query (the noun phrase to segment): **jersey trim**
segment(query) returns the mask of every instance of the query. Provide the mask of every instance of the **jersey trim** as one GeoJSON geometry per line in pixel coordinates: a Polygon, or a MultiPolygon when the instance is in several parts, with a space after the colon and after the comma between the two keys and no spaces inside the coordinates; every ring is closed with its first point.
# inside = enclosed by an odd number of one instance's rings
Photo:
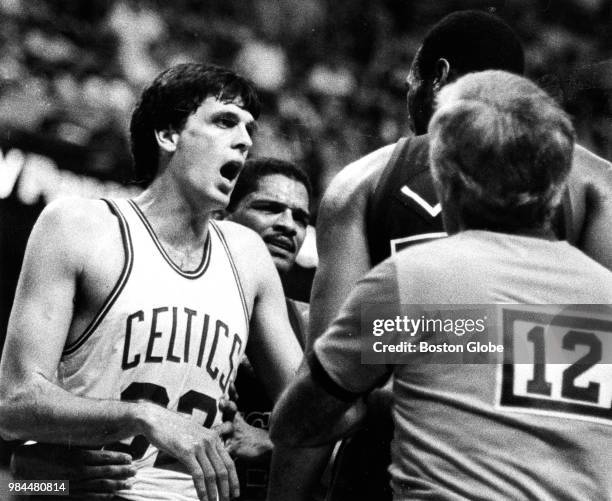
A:
{"type": "Polygon", "coordinates": [[[235,263],[225,237],[223,233],[216,223],[212,219],[210,222],[212,227],[218,235],[226,253],[228,257],[231,268],[234,275],[237,286],[242,304],[245,317],[245,321],[247,330],[248,333],[250,324],[248,309],[243,288],[241,282],[235,263]]]}
{"type": "Polygon", "coordinates": [[[341,386],[335,381],[332,378],[325,369],[318,358],[316,352],[312,351],[306,356],[306,360],[311,372],[312,379],[328,393],[334,397],[344,402],[350,403],[362,396],[362,393],[356,393],[346,389],[341,386]]]}
{"type": "Polygon", "coordinates": [[[211,249],[211,242],[210,235],[208,235],[205,243],[201,262],[195,270],[185,271],[175,264],[165,250],[152,227],[144,214],[138,206],[133,200],[128,200],[128,202],[132,207],[142,222],[162,256],[175,272],[187,279],[195,279],[201,277],[207,269],[210,262],[211,249]]]}
{"type": "Polygon", "coordinates": [[[434,204],[433,206],[423,198],[417,193],[411,189],[410,189],[408,185],[404,185],[401,189],[400,192],[407,197],[411,199],[424,209],[429,215],[433,218],[437,216],[441,213],[441,204],[439,203],[434,204]]]}
{"type": "Polygon", "coordinates": [[[128,279],[132,269],[133,261],[133,249],[129,227],[123,215],[113,200],[101,199],[108,205],[110,210],[119,220],[120,231],[124,250],[124,263],[122,271],[115,285],[98,312],[80,336],[73,342],[66,345],[63,351],[63,355],[70,355],[83,345],[92,334],[104,318],[122,291],[128,279]]]}

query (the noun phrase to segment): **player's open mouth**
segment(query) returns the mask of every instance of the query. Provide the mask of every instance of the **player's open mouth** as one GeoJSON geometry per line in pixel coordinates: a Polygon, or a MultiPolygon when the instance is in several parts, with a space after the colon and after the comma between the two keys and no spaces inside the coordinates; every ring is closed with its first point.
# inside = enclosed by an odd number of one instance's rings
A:
{"type": "Polygon", "coordinates": [[[232,161],[224,164],[221,168],[220,172],[222,177],[226,179],[231,182],[234,181],[240,172],[242,167],[241,163],[236,161],[232,161]]]}
{"type": "Polygon", "coordinates": [[[296,249],[294,242],[290,238],[282,236],[277,235],[273,235],[264,238],[265,243],[273,245],[273,246],[289,253],[294,253],[296,249]]]}

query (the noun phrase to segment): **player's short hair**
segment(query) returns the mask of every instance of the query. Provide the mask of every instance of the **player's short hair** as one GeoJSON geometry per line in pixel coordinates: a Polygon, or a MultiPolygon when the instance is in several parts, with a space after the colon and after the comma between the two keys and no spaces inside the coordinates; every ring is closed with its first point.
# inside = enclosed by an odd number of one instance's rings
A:
{"type": "Polygon", "coordinates": [[[478,10],[464,10],[449,14],[431,28],[424,39],[415,61],[415,65],[420,78],[428,80],[434,78],[436,61],[443,57],[449,62],[451,69],[459,75],[490,69],[498,69],[520,74],[524,73],[524,51],[518,38],[511,28],[501,19],[493,15],[478,10]]]}
{"type": "Polygon", "coordinates": [[[132,115],[130,127],[131,150],[134,162],[134,180],[143,184],[148,184],[155,178],[158,172],[159,149],[155,137],[155,131],[170,129],[180,132],[184,126],[189,116],[194,113],[207,97],[212,96],[223,102],[230,102],[241,98],[243,108],[251,113],[255,119],[260,115],[260,103],[253,83],[231,70],[219,66],[190,63],[177,65],[166,70],[156,77],[152,84],[145,89],[132,115]]]}
{"type": "Polygon", "coordinates": [[[305,171],[292,162],[279,159],[262,157],[263,158],[251,159],[247,160],[237,180],[227,208],[227,212],[233,212],[244,197],[258,189],[258,183],[261,178],[268,175],[279,174],[295,180],[303,185],[306,189],[309,199],[311,198],[312,188],[309,178],[305,171]]]}
{"type": "Polygon", "coordinates": [[[431,135],[430,157],[433,176],[442,199],[449,198],[466,227],[510,232],[522,228],[538,228],[548,223],[560,201],[571,165],[575,134],[569,117],[550,96],[527,78],[496,70],[469,74],[446,86],[438,93],[437,108],[428,127],[431,135]]]}

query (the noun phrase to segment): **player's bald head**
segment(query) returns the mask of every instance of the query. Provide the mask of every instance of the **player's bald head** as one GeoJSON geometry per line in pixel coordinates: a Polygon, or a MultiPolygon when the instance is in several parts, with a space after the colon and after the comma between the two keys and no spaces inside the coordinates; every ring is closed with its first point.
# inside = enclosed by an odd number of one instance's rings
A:
{"type": "Polygon", "coordinates": [[[467,75],[441,90],[437,100],[438,105],[429,125],[431,137],[430,153],[432,172],[443,201],[449,199],[466,227],[498,230],[511,232],[521,227],[534,228],[546,224],[560,201],[564,185],[571,166],[574,138],[574,131],[569,117],[550,96],[528,79],[502,71],[487,71],[467,75]]]}

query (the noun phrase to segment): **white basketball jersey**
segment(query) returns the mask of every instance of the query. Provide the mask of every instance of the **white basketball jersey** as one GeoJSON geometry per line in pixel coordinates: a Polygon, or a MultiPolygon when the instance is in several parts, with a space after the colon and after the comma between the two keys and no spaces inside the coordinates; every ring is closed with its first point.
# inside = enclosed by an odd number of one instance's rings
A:
{"type": "MultiPolygon", "coordinates": [[[[238,275],[222,231],[215,222],[211,221],[201,263],[194,271],[185,272],[175,265],[164,250],[147,219],[132,200],[106,201],[120,223],[125,255],[125,262],[120,278],[99,312],[79,338],[65,347],[58,371],[59,383],[71,393],[92,398],[124,400],[150,400],[171,410],[190,415],[194,421],[209,427],[222,422],[217,401],[228,392],[229,384],[233,381],[247,342],[249,318],[246,304],[238,275]]],[[[178,462],[150,445],[144,437],[138,436],[106,447],[131,453],[138,471],[135,484],[131,489],[120,492],[121,497],[131,500],[197,500],[192,478],[178,462]]]]}

